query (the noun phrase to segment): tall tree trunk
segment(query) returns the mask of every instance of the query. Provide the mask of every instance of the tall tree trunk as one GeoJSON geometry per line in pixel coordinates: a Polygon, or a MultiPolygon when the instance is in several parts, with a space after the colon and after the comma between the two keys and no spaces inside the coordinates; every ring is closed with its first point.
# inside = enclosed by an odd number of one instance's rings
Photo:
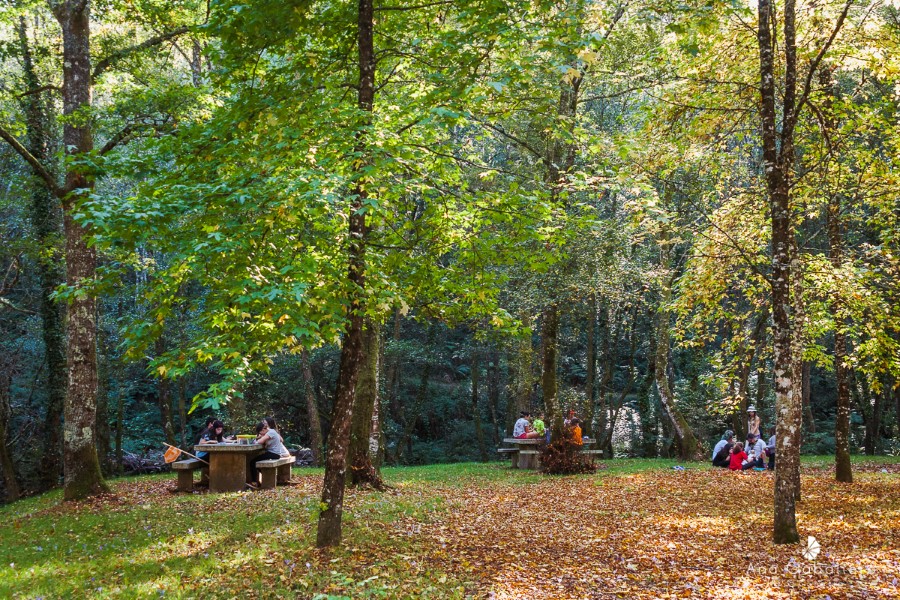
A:
{"type": "Polygon", "coordinates": [[[391,340],[395,347],[391,360],[387,360],[386,387],[387,404],[396,422],[400,423],[404,422],[403,408],[399,401],[399,394],[401,367],[401,356],[399,346],[401,331],[401,315],[399,310],[396,310],[394,314],[393,331],[391,340]]]}
{"type": "MultiPolygon", "coordinates": [[[[667,307],[671,300],[673,278],[672,274],[666,274],[662,283],[660,293],[660,306],[657,312],[656,329],[655,378],[662,406],[674,433],[676,442],[679,448],[680,456],[683,460],[703,460],[704,454],[697,439],[675,402],[669,375],[670,328],[667,307]]],[[[666,235],[663,234],[660,241],[661,268],[667,273],[671,270],[671,247],[666,235]]]]}
{"type": "Polygon", "coordinates": [[[816,430],[815,422],[811,404],[811,365],[808,361],[804,361],[802,371],[802,399],[804,420],[806,429],[810,434],[814,434],[816,430]]]}
{"type": "Polygon", "coordinates": [[[366,320],[363,336],[362,360],[363,364],[359,377],[354,405],[349,449],[350,481],[356,487],[371,485],[377,489],[385,489],[372,456],[371,443],[373,419],[375,408],[379,401],[378,386],[378,362],[380,342],[380,325],[366,320]]]}
{"type": "Polygon", "coordinates": [[[894,427],[895,435],[900,436],[900,394],[894,386],[896,385],[890,378],[888,381],[888,388],[894,396],[894,427]]]}
{"type": "Polygon", "coordinates": [[[500,445],[500,427],[498,419],[498,409],[500,393],[499,353],[494,348],[489,355],[489,362],[487,374],[488,378],[488,399],[489,409],[492,427],[492,441],[495,447],[500,445]]]}
{"type": "MultiPolygon", "coordinates": [[[[67,344],[68,388],[64,414],[64,499],[69,500],[82,499],[108,490],[101,473],[96,446],[96,407],[98,384],[96,347],[96,301],[92,287],[95,277],[97,260],[95,247],[89,244],[90,231],[75,220],[74,213],[81,201],[89,196],[94,186],[93,176],[74,166],[67,168],[63,193],[64,229],[66,244],[66,282],[68,287],[83,290],[73,296],[68,305],[67,344]]],[[[82,113],[90,114],[92,87],[90,46],[90,5],[88,0],[68,0],[52,6],[62,30],[63,52],[63,112],[64,116],[63,141],[67,156],[75,159],[94,150],[90,118],[77,116],[82,113]]]]}
{"type": "Polygon", "coordinates": [[[652,387],[655,379],[655,335],[651,336],[648,358],[647,371],[638,393],[638,404],[641,420],[642,456],[652,458],[658,456],[657,435],[658,420],[651,402],[652,387]]]}
{"type": "Polygon", "coordinates": [[[523,310],[520,316],[523,330],[529,330],[528,335],[523,335],[518,338],[514,359],[510,362],[514,365],[513,372],[513,395],[512,410],[507,411],[506,420],[506,430],[512,431],[513,426],[520,413],[531,409],[532,390],[534,383],[534,377],[532,365],[533,361],[533,353],[532,336],[530,330],[532,325],[531,316],[527,310],[523,310]]]}
{"type": "Polygon", "coordinates": [[[479,405],[479,385],[481,365],[480,364],[480,356],[478,347],[475,345],[472,350],[471,363],[471,407],[476,438],[478,446],[480,461],[487,462],[488,458],[485,444],[484,433],[481,420],[481,413],[479,405]]]}
{"type": "Polygon", "coordinates": [[[586,370],[585,393],[587,408],[585,418],[585,425],[584,432],[587,437],[593,437],[593,424],[595,416],[595,409],[596,405],[595,398],[596,361],[595,346],[595,330],[597,305],[595,292],[590,292],[588,304],[588,314],[586,338],[586,370]]]}
{"type": "MultiPolygon", "coordinates": [[[[413,452],[412,437],[421,410],[428,398],[430,378],[432,363],[430,356],[426,353],[425,362],[420,373],[420,380],[412,410],[406,411],[406,418],[401,438],[398,442],[395,454],[395,462],[399,462],[404,456],[407,463],[411,461],[413,452]]],[[[430,348],[434,345],[436,328],[433,324],[428,327],[426,342],[426,348],[430,348]]]]}
{"type": "Polygon", "coordinates": [[[116,463],[115,472],[121,474],[123,471],[123,440],[124,418],[124,394],[117,394],[116,415],[116,426],[115,445],[114,450],[116,463]]]}
{"type": "Polygon", "coordinates": [[[628,379],[619,393],[618,398],[615,402],[610,402],[612,407],[609,428],[609,435],[605,437],[604,455],[610,458],[614,457],[612,440],[616,425],[618,416],[625,403],[626,398],[630,394],[634,384],[635,378],[635,362],[637,347],[636,322],[637,316],[637,307],[635,306],[631,324],[629,337],[630,341],[629,348],[629,364],[628,379]]]}
{"type": "Polygon", "coordinates": [[[796,460],[790,463],[794,471],[791,476],[794,486],[795,503],[801,501],[800,453],[802,449],[803,433],[802,427],[803,393],[803,356],[807,342],[806,324],[807,320],[804,291],[805,287],[805,276],[800,263],[799,250],[795,234],[790,236],[791,267],[791,307],[792,311],[791,352],[791,375],[792,395],[798,412],[796,416],[798,429],[797,452],[796,460]]]}
{"type": "MultiPolygon", "coordinates": [[[[62,421],[66,395],[66,382],[67,378],[64,327],[64,309],[52,299],[52,295],[64,280],[64,265],[57,242],[61,227],[57,200],[43,183],[35,182],[30,192],[29,218],[40,250],[37,265],[40,287],[40,313],[42,324],[42,336],[48,370],[47,393],[47,407],[44,419],[44,441],[41,446],[42,485],[49,488],[58,485],[62,472],[62,421]]],[[[50,154],[50,137],[48,107],[42,94],[34,93],[23,97],[26,129],[26,148],[36,158],[47,165],[50,154]]],[[[23,73],[27,89],[35,90],[40,87],[28,40],[26,18],[21,16],[18,29],[23,61],[23,73]]]]}
{"type": "Polygon", "coordinates": [[[192,40],[191,55],[191,60],[190,64],[191,70],[192,84],[195,88],[199,88],[202,84],[203,79],[202,62],[202,48],[200,44],[197,40],[192,40]]]}
{"type": "Polygon", "coordinates": [[[795,0],[786,0],[784,8],[784,50],[785,54],[782,128],[780,134],[776,127],[775,45],[772,35],[776,18],[771,0],[759,0],[758,5],[758,28],[757,33],[760,61],[760,110],[764,168],[771,218],[772,268],[770,278],[772,297],[774,352],[774,372],[777,430],[773,541],[777,543],[796,543],[799,539],[796,523],[795,506],[799,488],[799,460],[801,419],[801,398],[794,395],[792,346],[793,330],[791,315],[791,251],[793,234],[790,200],[790,181],[793,165],[793,133],[796,122],[796,81],[795,0]]]}
{"type": "Polygon", "coordinates": [[[559,404],[557,371],[558,357],[558,339],[559,317],[558,308],[555,303],[551,303],[543,312],[541,336],[542,336],[542,385],[543,401],[546,415],[551,424],[551,440],[555,441],[563,438],[564,434],[563,414],[559,404]]]}
{"type": "MultiPolygon", "coordinates": [[[[872,456],[876,454],[879,443],[881,424],[882,402],[883,393],[877,393],[873,390],[869,390],[873,400],[870,416],[866,421],[864,444],[864,450],[866,455],[872,456]]],[[[867,403],[869,398],[866,398],[867,403]]]]}
{"type": "Polygon", "coordinates": [[[182,376],[179,380],[178,385],[179,392],[178,397],[178,407],[180,427],[181,437],[181,447],[183,448],[187,447],[187,423],[186,400],[186,386],[185,377],[182,376]]]}
{"type": "MultiPolygon", "coordinates": [[[[175,446],[177,442],[175,435],[172,412],[172,402],[170,390],[170,381],[164,376],[157,377],[157,396],[158,406],[160,413],[162,432],[166,440],[169,445],[175,446]]],[[[156,341],[155,348],[157,355],[161,355],[164,351],[164,340],[161,335],[156,341]]]]}
{"type": "MultiPolygon", "coordinates": [[[[350,284],[348,323],[342,346],[338,382],[328,445],[321,503],[323,508],[319,516],[316,545],[320,548],[339,545],[341,541],[341,524],[346,463],[356,386],[362,362],[363,314],[365,298],[365,255],[367,230],[363,211],[368,195],[362,159],[357,159],[357,169],[349,218],[348,246],[349,252],[348,280],[350,284]]],[[[364,116],[357,134],[356,153],[363,158],[368,152],[363,128],[370,123],[375,93],[374,15],[373,0],[359,0],[357,41],[359,70],[358,107],[364,116]]]]}
{"type": "Polygon", "coordinates": [[[613,312],[608,308],[604,311],[605,315],[602,338],[602,371],[603,375],[597,386],[597,393],[598,397],[597,408],[598,412],[597,416],[598,426],[597,434],[599,450],[603,451],[603,458],[613,458],[606,451],[607,446],[611,447],[612,432],[609,428],[609,407],[610,389],[613,373],[614,354],[613,345],[613,339],[615,328],[615,317],[613,312]]]}
{"type": "Polygon", "coordinates": [[[308,351],[304,349],[301,354],[301,362],[304,381],[304,392],[307,410],[311,449],[313,456],[313,464],[317,466],[322,464],[323,441],[322,429],[318,406],[316,399],[314,384],[308,351]]]}
{"type": "Polygon", "coordinates": [[[14,464],[9,449],[8,429],[11,415],[10,398],[11,383],[12,377],[4,370],[0,370],[0,465],[6,490],[6,501],[11,502],[18,499],[22,494],[17,480],[14,464]]]}

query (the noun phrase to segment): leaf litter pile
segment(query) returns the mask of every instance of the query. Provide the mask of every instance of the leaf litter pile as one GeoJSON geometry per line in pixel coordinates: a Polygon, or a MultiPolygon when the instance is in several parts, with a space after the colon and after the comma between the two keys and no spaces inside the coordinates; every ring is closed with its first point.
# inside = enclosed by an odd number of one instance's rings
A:
{"type": "Polygon", "coordinates": [[[526,598],[877,598],[900,597],[900,479],[896,475],[856,478],[861,480],[851,485],[836,484],[825,474],[802,478],[804,500],[798,506],[798,524],[804,541],[813,536],[821,549],[814,561],[803,557],[801,545],[777,546],[771,543],[773,482],[772,473],[749,472],[742,474],[713,468],[680,471],[660,470],[613,477],[536,478],[534,485],[470,487],[440,490],[452,504],[445,517],[425,530],[440,547],[433,556],[471,574],[487,597],[499,599],[526,598]]]}
{"type": "Polygon", "coordinates": [[[771,473],[736,473],[705,467],[678,470],[649,466],[634,472],[602,471],[593,476],[551,477],[494,465],[450,465],[385,470],[392,489],[386,493],[347,491],[344,544],[340,549],[321,552],[313,547],[321,474],[294,475],[292,485],[269,491],[228,494],[171,494],[172,475],[115,481],[114,494],[83,504],[64,504],[38,498],[39,507],[19,503],[3,508],[0,530],[0,597],[164,597],[419,598],[539,599],[544,598],[900,598],[900,475],[894,465],[857,465],[855,484],[836,484],[831,469],[804,467],[803,498],[797,510],[803,545],[774,546],[771,542],[773,478],[771,473]]]}

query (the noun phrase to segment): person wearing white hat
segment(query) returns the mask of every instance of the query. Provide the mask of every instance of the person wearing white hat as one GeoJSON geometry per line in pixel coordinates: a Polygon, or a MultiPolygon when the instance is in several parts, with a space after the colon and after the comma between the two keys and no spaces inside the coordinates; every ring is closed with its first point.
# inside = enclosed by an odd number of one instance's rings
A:
{"type": "Polygon", "coordinates": [[[747,408],[748,418],[748,425],[747,430],[748,434],[754,434],[758,439],[760,436],[760,428],[761,420],[757,413],[755,406],[751,405],[747,408]]]}

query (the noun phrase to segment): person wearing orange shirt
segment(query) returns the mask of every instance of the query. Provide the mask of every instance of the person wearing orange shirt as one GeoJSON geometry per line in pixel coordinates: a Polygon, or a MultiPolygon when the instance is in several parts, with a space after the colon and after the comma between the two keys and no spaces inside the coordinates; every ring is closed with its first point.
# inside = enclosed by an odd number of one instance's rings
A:
{"type": "Polygon", "coordinates": [[[570,421],[570,427],[569,431],[572,438],[573,443],[577,445],[583,445],[582,431],[581,424],[582,424],[581,420],[576,417],[570,421]]]}

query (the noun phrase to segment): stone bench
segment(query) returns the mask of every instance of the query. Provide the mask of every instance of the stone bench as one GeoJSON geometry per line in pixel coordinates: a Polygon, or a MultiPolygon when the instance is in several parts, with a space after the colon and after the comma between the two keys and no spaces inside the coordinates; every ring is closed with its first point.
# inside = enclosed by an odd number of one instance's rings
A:
{"type": "Polygon", "coordinates": [[[182,492],[193,492],[193,471],[199,469],[207,469],[208,465],[205,462],[198,459],[187,459],[173,462],[172,467],[178,474],[178,490],[182,492]]]}
{"type": "Polygon", "coordinates": [[[297,459],[293,456],[283,457],[283,458],[260,461],[256,463],[256,467],[261,476],[261,481],[260,485],[262,489],[271,489],[276,487],[276,483],[285,483],[289,482],[291,475],[291,466],[297,459]]]}
{"type": "Polygon", "coordinates": [[[540,450],[520,450],[518,454],[517,468],[522,469],[540,469],[540,450]]]}

